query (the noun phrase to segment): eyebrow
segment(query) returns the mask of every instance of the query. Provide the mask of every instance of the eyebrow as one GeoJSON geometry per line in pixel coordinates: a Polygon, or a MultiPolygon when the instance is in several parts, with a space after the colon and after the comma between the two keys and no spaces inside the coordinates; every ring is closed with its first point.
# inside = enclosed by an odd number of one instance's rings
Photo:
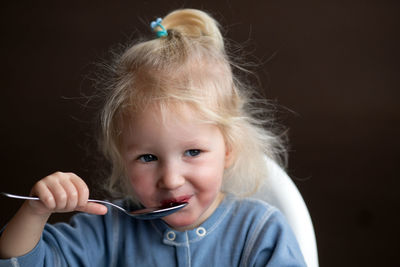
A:
{"type": "Polygon", "coordinates": [[[126,148],[124,150],[127,152],[131,152],[137,150],[145,150],[147,149],[139,148],[138,149],[139,145],[137,144],[131,144],[127,146],[123,146],[126,148]]]}
{"type": "MultiPolygon", "coordinates": [[[[190,140],[184,141],[181,142],[181,146],[184,147],[193,147],[204,146],[204,143],[208,143],[210,142],[201,137],[197,137],[190,140]]],[[[127,146],[123,146],[126,148],[125,151],[130,152],[136,150],[142,151],[143,150],[152,150],[151,147],[147,146],[148,145],[142,146],[142,144],[135,143],[131,143],[127,146]]]]}

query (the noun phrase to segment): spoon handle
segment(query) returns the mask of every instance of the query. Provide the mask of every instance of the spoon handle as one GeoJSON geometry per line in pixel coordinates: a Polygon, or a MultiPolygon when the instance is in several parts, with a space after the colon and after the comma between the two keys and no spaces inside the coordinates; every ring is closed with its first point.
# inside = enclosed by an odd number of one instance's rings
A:
{"type": "MultiPolygon", "coordinates": [[[[37,197],[25,196],[18,195],[2,192],[1,193],[1,194],[7,197],[11,198],[29,200],[41,200],[37,197]]],[[[88,202],[94,202],[103,204],[112,206],[118,209],[119,209],[124,212],[128,212],[126,210],[119,206],[107,201],[92,199],[88,199],[88,202]]]]}
{"type": "Polygon", "coordinates": [[[39,200],[39,198],[37,197],[24,196],[18,195],[2,192],[1,193],[1,194],[7,197],[12,198],[18,199],[33,200],[39,200]]]}

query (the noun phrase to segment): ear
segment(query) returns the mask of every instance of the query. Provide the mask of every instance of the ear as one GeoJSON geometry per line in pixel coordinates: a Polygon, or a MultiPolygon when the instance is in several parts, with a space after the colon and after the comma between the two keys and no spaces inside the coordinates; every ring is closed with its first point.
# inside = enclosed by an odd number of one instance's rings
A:
{"type": "Polygon", "coordinates": [[[225,147],[225,169],[230,168],[233,163],[236,157],[235,158],[235,153],[232,147],[228,144],[226,144],[225,147]]]}

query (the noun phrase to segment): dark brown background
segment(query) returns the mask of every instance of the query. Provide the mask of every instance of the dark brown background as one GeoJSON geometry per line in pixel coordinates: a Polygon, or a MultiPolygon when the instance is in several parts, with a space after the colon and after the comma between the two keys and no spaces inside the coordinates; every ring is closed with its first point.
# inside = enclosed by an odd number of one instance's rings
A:
{"type": "MultiPolygon", "coordinates": [[[[296,113],[282,113],[281,121],[288,126],[291,143],[289,166],[288,170],[305,198],[315,225],[321,266],[393,266],[398,262],[399,236],[399,182],[396,168],[400,146],[399,107],[399,1],[341,1],[337,0],[315,1],[225,1],[36,1],[2,2],[0,14],[1,92],[1,178],[0,191],[27,194],[36,180],[58,170],[75,172],[84,177],[93,186],[97,183],[96,166],[89,152],[93,149],[92,128],[93,106],[84,107],[85,99],[79,99],[80,94],[93,94],[93,86],[88,76],[93,70],[93,62],[109,57],[107,51],[117,43],[125,42],[137,32],[149,31],[148,22],[176,8],[183,7],[203,8],[211,12],[224,26],[226,36],[240,43],[249,43],[246,49],[264,62],[258,70],[267,97],[296,113]]],[[[20,205],[19,201],[1,198],[1,226],[5,223],[20,205]]],[[[52,221],[63,220],[64,216],[54,216],[52,221]]]]}

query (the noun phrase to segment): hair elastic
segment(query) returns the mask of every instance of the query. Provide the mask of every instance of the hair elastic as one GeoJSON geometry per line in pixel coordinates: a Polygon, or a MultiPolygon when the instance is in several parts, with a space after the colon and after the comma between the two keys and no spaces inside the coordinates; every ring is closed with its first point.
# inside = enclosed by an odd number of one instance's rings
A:
{"type": "Polygon", "coordinates": [[[162,24],[161,25],[162,20],[161,18],[157,18],[156,20],[151,22],[150,26],[154,32],[156,28],[157,27],[159,27],[163,30],[159,31],[156,31],[156,34],[158,38],[163,37],[168,35],[167,31],[162,24]]]}

